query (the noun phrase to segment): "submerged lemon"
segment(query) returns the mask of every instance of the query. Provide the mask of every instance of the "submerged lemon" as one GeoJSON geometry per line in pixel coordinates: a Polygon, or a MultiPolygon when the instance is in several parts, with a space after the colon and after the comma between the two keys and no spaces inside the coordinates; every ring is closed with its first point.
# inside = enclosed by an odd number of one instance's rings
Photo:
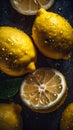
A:
{"type": "Polygon", "coordinates": [[[22,130],[23,122],[22,123],[22,118],[20,114],[21,110],[21,106],[17,104],[11,103],[9,104],[5,103],[1,103],[0,106],[0,130],[22,130]]]}
{"type": "Polygon", "coordinates": [[[5,72],[5,73],[10,75],[13,76],[19,76],[31,71],[35,70],[36,55],[36,51],[34,46],[31,40],[27,34],[26,34],[22,31],[18,29],[13,27],[3,26],[1,27],[0,28],[0,69],[5,72]]]}
{"type": "Polygon", "coordinates": [[[73,46],[73,29],[72,27],[66,19],[59,15],[55,13],[46,11],[45,9],[40,9],[38,12],[33,25],[32,30],[32,37],[35,43],[38,48],[45,56],[56,59],[68,59],[70,56],[70,50],[73,46]]]}
{"type": "Polygon", "coordinates": [[[68,105],[63,112],[62,115],[60,126],[60,130],[73,130],[73,103],[72,103],[68,104],[68,105]]]}

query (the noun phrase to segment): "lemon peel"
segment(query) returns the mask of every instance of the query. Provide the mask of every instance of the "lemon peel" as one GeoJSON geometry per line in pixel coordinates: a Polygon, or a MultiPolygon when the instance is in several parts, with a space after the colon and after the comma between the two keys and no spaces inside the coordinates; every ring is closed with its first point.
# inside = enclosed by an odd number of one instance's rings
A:
{"type": "Polygon", "coordinates": [[[14,27],[5,26],[1,26],[0,29],[0,69],[5,73],[12,76],[19,76],[24,75],[24,74],[32,71],[36,69],[35,65],[37,57],[37,55],[36,50],[32,41],[30,37],[25,33],[21,30],[14,27]]]}
{"type": "Polygon", "coordinates": [[[32,31],[32,37],[34,41],[35,44],[41,53],[47,57],[55,59],[69,59],[70,57],[70,51],[72,47],[73,49],[73,29],[69,22],[63,17],[56,13],[47,11],[44,9],[39,9],[37,13],[36,17],[33,24],[32,31]]]}

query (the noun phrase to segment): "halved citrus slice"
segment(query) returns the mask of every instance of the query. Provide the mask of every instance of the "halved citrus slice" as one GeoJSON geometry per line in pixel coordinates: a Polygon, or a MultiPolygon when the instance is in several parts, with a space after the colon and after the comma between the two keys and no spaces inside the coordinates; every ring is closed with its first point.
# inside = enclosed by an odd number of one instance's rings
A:
{"type": "Polygon", "coordinates": [[[22,100],[28,107],[37,112],[41,112],[45,113],[47,112],[51,112],[55,110],[61,105],[63,104],[66,98],[67,94],[67,85],[64,75],[62,73],[55,69],[44,68],[40,68],[38,69],[34,72],[33,73],[28,75],[23,82],[21,86],[20,93],[21,98],[22,100]]]}
{"type": "Polygon", "coordinates": [[[35,15],[36,14],[38,9],[41,8],[49,9],[53,4],[55,0],[10,0],[11,3],[14,9],[16,9],[19,13],[27,15],[35,15]]]}

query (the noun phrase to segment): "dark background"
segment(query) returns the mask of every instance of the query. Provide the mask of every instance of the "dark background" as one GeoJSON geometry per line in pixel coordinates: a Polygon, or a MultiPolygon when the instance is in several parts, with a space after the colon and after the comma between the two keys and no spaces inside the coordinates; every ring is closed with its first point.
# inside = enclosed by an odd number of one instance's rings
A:
{"type": "MultiPolygon", "coordinates": [[[[8,100],[1,100],[0,98],[0,103],[3,102],[11,102],[20,103],[18,104],[22,105],[23,110],[21,114],[23,119],[24,126],[23,130],[60,130],[60,123],[61,115],[66,106],[70,103],[73,102],[73,48],[71,51],[71,59],[67,60],[55,60],[48,58],[47,58],[44,56],[37,50],[38,51],[38,55],[37,64],[36,63],[37,68],[42,67],[52,67],[59,70],[60,71],[65,75],[67,81],[68,87],[69,88],[67,97],[65,103],[57,110],[51,113],[44,114],[40,114],[35,112],[33,112],[23,104],[20,98],[19,93],[19,92],[12,98],[11,98],[8,100]]],[[[23,30],[24,31],[31,37],[31,30],[35,16],[28,16],[22,15],[16,12],[12,7],[9,1],[7,0],[3,0],[1,1],[0,2],[0,26],[4,25],[13,26],[14,26],[23,30]]],[[[57,13],[63,16],[69,21],[73,28],[73,1],[71,0],[55,0],[55,2],[53,6],[49,10],[57,13]]],[[[7,75],[0,71],[0,80],[4,80],[3,81],[6,79],[14,78],[7,75]]]]}

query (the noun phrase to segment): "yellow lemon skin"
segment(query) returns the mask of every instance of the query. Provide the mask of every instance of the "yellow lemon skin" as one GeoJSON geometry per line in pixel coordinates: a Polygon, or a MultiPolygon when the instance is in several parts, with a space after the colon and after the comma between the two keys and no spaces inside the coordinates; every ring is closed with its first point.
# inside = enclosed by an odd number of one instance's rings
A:
{"type": "Polygon", "coordinates": [[[23,124],[22,118],[20,114],[21,110],[21,106],[17,104],[11,103],[12,104],[2,103],[0,105],[0,130],[22,130],[23,124]]]}
{"type": "Polygon", "coordinates": [[[73,130],[73,103],[70,103],[65,109],[62,114],[62,116],[60,124],[60,130],[73,130]]]}
{"type": "Polygon", "coordinates": [[[66,59],[70,58],[70,50],[73,46],[73,29],[69,22],[63,17],[58,14],[57,14],[53,12],[49,12],[44,9],[40,9],[38,12],[33,25],[32,30],[32,37],[34,41],[34,42],[39,50],[46,56],[50,58],[59,59],[66,59]]]}
{"type": "Polygon", "coordinates": [[[0,69],[7,74],[13,76],[19,76],[24,74],[28,72],[30,72],[36,69],[35,65],[36,59],[36,54],[37,56],[35,48],[32,42],[32,41],[28,35],[21,30],[18,29],[14,27],[5,26],[1,26],[0,29],[0,69]]]}

